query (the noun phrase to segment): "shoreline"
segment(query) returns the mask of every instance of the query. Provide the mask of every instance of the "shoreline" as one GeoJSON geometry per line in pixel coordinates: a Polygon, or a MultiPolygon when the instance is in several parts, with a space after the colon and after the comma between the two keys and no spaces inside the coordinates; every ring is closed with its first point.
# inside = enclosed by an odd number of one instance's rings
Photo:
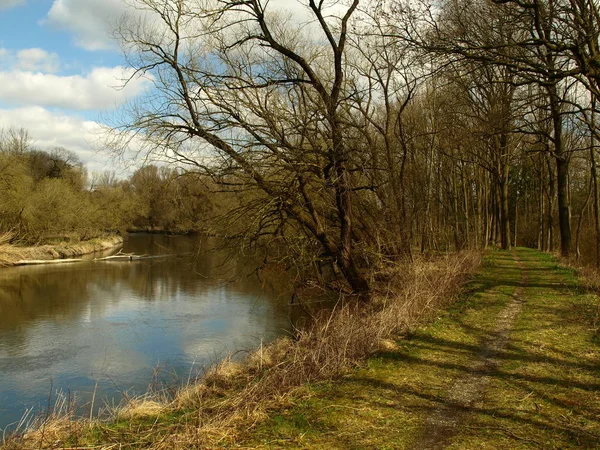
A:
{"type": "Polygon", "coordinates": [[[111,249],[122,245],[123,241],[123,237],[118,235],[111,235],[109,236],[71,243],[65,242],[36,246],[24,247],[20,247],[12,245],[0,245],[0,268],[17,266],[19,261],[31,259],[44,260],[57,260],[86,255],[97,252],[111,249]]]}
{"type": "Polygon", "coordinates": [[[206,370],[201,376],[174,390],[149,391],[145,395],[124,399],[120,404],[107,409],[101,415],[80,417],[63,397],[47,413],[22,422],[0,445],[0,449],[53,448],[58,442],[83,448],[100,448],[127,445],[137,449],[141,434],[145,436],[143,447],[155,449],[220,448],[222,436],[235,435],[243,428],[266,415],[267,411],[281,406],[285,399],[316,382],[338,380],[376,353],[393,345],[393,341],[420,324],[426,323],[462,296],[466,284],[480,265],[481,253],[469,252],[429,261],[420,261],[408,270],[403,266],[390,267],[388,276],[397,281],[385,297],[378,298],[376,308],[348,303],[336,310],[335,315],[325,313],[316,317],[311,325],[301,330],[292,338],[283,337],[253,350],[240,362],[227,357],[206,370]]]}
{"type": "Polygon", "coordinates": [[[174,230],[158,228],[142,227],[131,227],[126,229],[127,234],[153,234],[158,235],[181,236],[194,236],[204,234],[201,230],[174,230]]]}

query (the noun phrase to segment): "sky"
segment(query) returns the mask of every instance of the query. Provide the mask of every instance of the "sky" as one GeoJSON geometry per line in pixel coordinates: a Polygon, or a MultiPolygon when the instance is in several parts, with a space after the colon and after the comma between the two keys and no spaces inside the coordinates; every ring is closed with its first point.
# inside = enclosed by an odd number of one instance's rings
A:
{"type": "MultiPolygon", "coordinates": [[[[146,78],[133,79],[123,88],[124,81],[132,72],[126,65],[117,44],[110,36],[116,22],[127,11],[126,0],[0,0],[0,129],[23,128],[27,130],[35,147],[46,150],[59,147],[75,152],[86,166],[89,172],[115,171],[119,177],[127,175],[131,167],[116,163],[102,148],[101,139],[102,123],[111,121],[118,109],[150,88],[150,81],[146,78]]],[[[293,23],[310,23],[306,0],[268,0],[269,11],[288,14],[293,23]]],[[[339,9],[339,0],[330,0],[332,12],[339,9]]]]}
{"type": "Polygon", "coordinates": [[[36,147],[43,149],[62,147],[75,152],[86,165],[90,173],[119,169],[102,150],[99,138],[102,120],[109,118],[119,106],[143,93],[147,82],[142,79],[135,80],[122,89],[123,81],[130,72],[126,67],[118,47],[109,35],[116,20],[122,15],[126,8],[122,0],[0,0],[0,128],[26,128],[36,147]]]}

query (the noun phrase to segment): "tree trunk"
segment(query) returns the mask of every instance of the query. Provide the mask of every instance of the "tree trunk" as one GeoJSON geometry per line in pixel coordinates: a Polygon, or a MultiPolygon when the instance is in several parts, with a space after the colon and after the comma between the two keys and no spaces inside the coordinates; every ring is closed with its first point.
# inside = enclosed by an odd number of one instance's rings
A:
{"type": "Polygon", "coordinates": [[[511,246],[510,241],[510,233],[509,210],[509,194],[508,171],[508,167],[505,167],[500,184],[500,228],[501,246],[503,250],[510,250],[511,246]]]}
{"type": "Polygon", "coordinates": [[[578,219],[576,233],[576,246],[575,244],[576,252],[576,257],[578,261],[581,257],[580,248],[580,238],[583,219],[584,213],[588,206],[590,198],[592,197],[593,187],[593,179],[591,179],[588,191],[588,194],[584,203],[581,209],[578,219]]]}
{"type": "Polygon", "coordinates": [[[545,210],[544,192],[543,183],[543,164],[542,164],[540,172],[539,198],[539,217],[538,240],[538,250],[543,251],[545,248],[545,226],[544,228],[545,210]]]}
{"type": "Polygon", "coordinates": [[[546,246],[545,250],[551,252],[554,250],[554,200],[556,192],[556,187],[555,177],[553,172],[551,168],[550,160],[547,158],[548,174],[548,181],[549,189],[548,198],[547,221],[547,238],[546,246]]]}
{"type": "Polygon", "coordinates": [[[484,224],[483,238],[484,248],[488,248],[489,242],[490,223],[491,221],[489,215],[489,190],[487,184],[484,184],[484,196],[483,200],[484,208],[483,207],[484,220],[485,226],[484,224]]]}
{"type": "MultiPolygon", "coordinates": [[[[355,260],[352,253],[353,246],[352,237],[352,205],[351,192],[349,188],[348,175],[345,164],[338,152],[335,152],[335,172],[337,176],[336,185],[336,201],[340,225],[340,246],[337,255],[337,263],[345,278],[354,292],[361,300],[368,301],[370,298],[370,287],[367,281],[357,268],[355,260]]],[[[337,144],[341,147],[341,143],[337,144]]]]}
{"type": "Polygon", "coordinates": [[[556,161],[557,175],[557,189],[558,211],[561,246],[561,255],[564,257],[569,257],[571,252],[571,242],[570,205],[568,193],[569,155],[564,151],[563,132],[563,122],[560,107],[560,102],[555,83],[548,88],[550,100],[550,110],[552,119],[554,135],[554,153],[556,161]]]}
{"type": "MultiPolygon", "coordinates": [[[[518,216],[518,199],[519,198],[515,197],[515,208],[514,227],[513,246],[517,248],[517,236],[518,216]]],[[[525,205],[525,212],[526,210],[526,206],[528,205],[525,205]]]]}
{"type": "Polygon", "coordinates": [[[595,139],[594,135],[595,127],[595,100],[592,96],[592,105],[591,126],[592,130],[591,137],[590,155],[591,167],[591,174],[593,186],[593,193],[595,228],[596,250],[596,266],[600,268],[600,210],[598,186],[597,169],[595,155],[595,139]]]}
{"type": "Polygon", "coordinates": [[[569,164],[565,157],[560,157],[556,159],[557,167],[557,184],[558,206],[559,222],[561,245],[561,255],[564,257],[569,257],[571,252],[571,241],[570,208],[568,197],[568,176],[569,164]]]}

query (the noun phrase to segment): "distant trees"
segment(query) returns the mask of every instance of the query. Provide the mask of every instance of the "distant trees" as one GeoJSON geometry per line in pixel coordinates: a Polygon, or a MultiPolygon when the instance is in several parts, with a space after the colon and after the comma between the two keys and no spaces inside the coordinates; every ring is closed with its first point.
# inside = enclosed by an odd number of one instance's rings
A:
{"type": "Polygon", "coordinates": [[[98,196],[97,192],[90,192],[87,185],[87,176],[84,166],[75,154],[62,148],[55,148],[48,152],[37,149],[30,140],[27,131],[11,129],[0,133],[0,232],[12,232],[16,241],[28,243],[37,243],[51,239],[82,239],[94,237],[106,232],[123,229],[130,224],[132,213],[128,215],[119,209],[124,202],[106,202],[98,196]],[[120,212],[110,220],[106,220],[115,210],[120,212]]]}
{"type": "Polygon", "coordinates": [[[575,112],[571,106],[576,103],[575,111],[589,108],[589,104],[569,96],[568,91],[573,90],[580,92],[588,90],[597,96],[597,76],[594,68],[598,50],[599,17],[596,4],[590,0],[474,0],[449,0],[438,5],[441,14],[432,13],[432,4],[421,2],[415,7],[401,1],[396,2],[397,10],[410,10],[412,15],[401,22],[403,26],[394,28],[412,43],[445,63],[450,59],[456,61],[469,61],[473,65],[502,67],[512,75],[511,85],[518,87],[530,86],[530,99],[540,107],[537,116],[542,111],[550,127],[545,129],[546,148],[555,165],[552,191],[556,194],[562,256],[570,256],[572,247],[571,210],[569,191],[570,162],[574,151],[566,147],[565,117],[575,112]]]}
{"type": "Polygon", "coordinates": [[[196,174],[186,173],[171,168],[148,165],[137,170],[127,182],[128,192],[135,199],[136,207],[136,213],[131,224],[139,229],[154,230],[162,230],[174,232],[199,231],[210,231],[209,220],[214,217],[213,201],[209,197],[205,180],[196,174]]]}
{"type": "Polygon", "coordinates": [[[209,231],[208,219],[214,205],[208,196],[207,182],[194,174],[185,174],[176,169],[151,165],[143,166],[131,175],[130,179],[119,179],[111,172],[93,174],[89,181],[86,169],[75,153],[62,148],[54,148],[49,151],[39,150],[30,140],[26,130],[10,130],[0,133],[0,232],[12,232],[15,240],[26,243],[37,243],[55,239],[87,239],[111,232],[120,232],[131,229],[178,232],[209,231]]]}

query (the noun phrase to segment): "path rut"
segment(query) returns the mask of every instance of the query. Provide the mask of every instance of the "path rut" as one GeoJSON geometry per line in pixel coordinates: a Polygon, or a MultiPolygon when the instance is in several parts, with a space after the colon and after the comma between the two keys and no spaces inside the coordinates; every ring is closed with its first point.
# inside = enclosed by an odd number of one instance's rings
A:
{"type": "Polygon", "coordinates": [[[468,415],[471,407],[482,398],[490,379],[490,375],[497,369],[499,363],[498,356],[506,346],[509,340],[509,335],[522,308],[522,303],[523,290],[527,283],[527,278],[523,263],[514,253],[513,257],[521,272],[521,277],[519,284],[508,303],[498,315],[495,328],[481,344],[480,349],[469,373],[454,382],[444,403],[439,407],[427,418],[422,436],[412,445],[411,450],[420,450],[439,449],[448,445],[451,438],[457,434],[468,415]]]}

